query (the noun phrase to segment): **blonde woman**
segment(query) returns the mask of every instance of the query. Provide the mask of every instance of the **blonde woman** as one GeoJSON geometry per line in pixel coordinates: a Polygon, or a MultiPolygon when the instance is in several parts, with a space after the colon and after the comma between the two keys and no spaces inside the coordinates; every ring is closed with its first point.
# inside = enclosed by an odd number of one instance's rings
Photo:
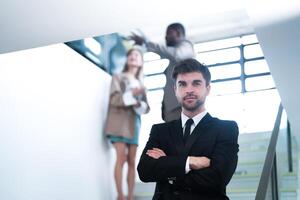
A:
{"type": "Polygon", "coordinates": [[[143,71],[142,69],[143,65],[143,55],[138,49],[130,49],[127,54],[127,60],[123,72],[113,76],[110,91],[110,100],[106,126],[106,130],[105,131],[108,138],[112,143],[116,151],[117,157],[114,172],[115,182],[118,195],[117,200],[126,200],[122,188],[122,172],[126,161],[128,165],[127,181],[128,187],[128,200],[133,200],[134,182],[135,184],[135,163],[141,120],[140,115],[149,112],[149,106],[147,101],[145,88],[142,83],[143,71]]]}

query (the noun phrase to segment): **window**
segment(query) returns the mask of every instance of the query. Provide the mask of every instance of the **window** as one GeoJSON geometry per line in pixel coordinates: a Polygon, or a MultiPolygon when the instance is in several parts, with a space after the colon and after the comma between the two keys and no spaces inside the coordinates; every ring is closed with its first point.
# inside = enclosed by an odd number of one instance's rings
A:
{"type": "Polygon", "coordinates": [[[253,45],[249,45],[244,47],[244,55],[246,59],[248,59],[258,57],[263,57],[263,53],[261,48],[259,44],[255,44],[253,45]]]}
{"type": "Polygon", "coordinates": [[[200,53],[197,54],[197,59],[198,61],[207,65],[210,65],[220,63],[228,62],[232,61],[236,61],[240,59],[240,52],[239,48],[227,48],[229,49],[225,49],[219,50],[206,52],[200,53]]]}
{"type": "Polygon", "coordinates": [[[217,117],[221,119],[234,120],[238,123],[240,133],[262,132],[267,131],[271,131],[273,128],[280,101],[280,98],[276,90],[267,90],[252,92],[241,93],[228,95],[217,96],[213,95],[208,96],[206,104],[206,108],[212,115],[217,117]]]}
{"type": "Polygon", "coordinates": [[[258,43],[258,40],[255,34],[251,34],[253,35],[246,35],[241,37],[241,43],[245,45],[248,44],[258,43]]]}
{"type": "Polygon", "coordinates": [[[160,60],[156,60],[148,62],[145,62],[144,67],[144,73],[145,75],[149,75],[159,73],[163,73],[166,68],[169,64],[169,60],[167,59],[162,59],[160,60]]]}
{"type": "Polygon", "coordinates": [[[157,75],[152,76],[148,76],[144,79],[144,83],[147,89],[151,90],[152,89],[158,89],[163,88],[166,83],[166,78],[164,74],[159,74],[157,75]]]}
{"type": "Polygon", "coordinates": [[[211,71],[212,80],[216,80],[229,78],[234,77],[240,77],[241,75],[241,68],[240,64],[230,64],[226,65],[222,65],[217,67],[209,67],[210,73],[211,71]]]}
{"type": "Polygon", "coordinates": [[[239,46],[241,43],[241,41],[239,37],[233,37],[235,38],[231,38],[214,41],[207,42],[195,44],[194,47],[195,52],[200,52],[213,50],[225,48],[236,46],[239,46]]]}
{"type": "Polygon", "coordinates": [[[266,60],[262,59],[263,60],[258,60],[245,62],[245,73],[246,75],[250,75],[262,73],[270,72],[266,60]]]}
{"type": "Polygon", "coordinates": [[[157,54],[153,52],[146,52],[145,54],[144,52],[143,58],[145,62],[149,61],[158,60],[160,59],[160,56],[157,54]]]}
{"type": "Polygon", "coordinates": [[[150,91],[147,93],[149,103],[152,104],[160,104],[162,102],[163,96],[163,91],[161,88],[160,90],[156,90],[150,91]]]}
{"type": "Polygon", "coordinates": [[[275,84],[271,75],[267,75],[269,76],[263,76],[247,78],[246,81],[246,87],[247,91],[253,91],[257,90],[270,89],[275,88],[275,84]]]}
{"type": "Polygon", "coordinates": [[[211,84],[211,95],[222,95],[229,94],[240,93],[241,89],[241,87],[240,80],[234,80],[232,81],[225,81],[214,83],[211,84]]]}

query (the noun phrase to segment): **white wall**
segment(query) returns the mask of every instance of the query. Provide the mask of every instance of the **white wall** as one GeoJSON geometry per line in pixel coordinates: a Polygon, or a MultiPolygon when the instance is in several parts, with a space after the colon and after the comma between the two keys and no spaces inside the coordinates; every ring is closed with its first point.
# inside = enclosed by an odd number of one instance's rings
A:
{"type": "Polygon", "coordinates": [[[248,12],[255,28],[255,32],[257,36],[270,69],[272,75],[281,98],[283,105],[287,112],[287,115],[291,123],[292,131],[296,136],[297,134],[300,142],[300,120],[299,116],[300,110],[299,104],[300,96],[299,84],[300,80],[300,69],[299,65],[300,61],[300,17],[300,1],[291,1],[291,4],[287,4],[283,0],[279,3],[275,5],[264,3],[259,7],[262,9],[249,9],[248,12]],[[262,17],[264,20],[260,20],[262,17]]]}
{"type": "Polygon", "coordinates": [[[299,116],[300,110],[299,104],[300,100],[300,92],[299,88],[300,78],[300,65],[299,67],[300,59],[299,57],[300,53],[300,13],[299,16],[289,20],[263,27],[257,28],[257,35],[267,61],[270,67],[270,70],[274,79],[282,101],[283,105],[287,112],[289,120],[290,120],[293,133],[300,136],[300,120],[299,116]]]}
{"type": "Polygon", "coordinates": [[[0,169],[0,200],[90,200],[111,199],[112,192],[111,153],[103,137],[102,131],[108,102],[108,92],[110,80],[110,76],[83,58],[63,44],[0,55],[0,158],[1,162],[0,169]]]}

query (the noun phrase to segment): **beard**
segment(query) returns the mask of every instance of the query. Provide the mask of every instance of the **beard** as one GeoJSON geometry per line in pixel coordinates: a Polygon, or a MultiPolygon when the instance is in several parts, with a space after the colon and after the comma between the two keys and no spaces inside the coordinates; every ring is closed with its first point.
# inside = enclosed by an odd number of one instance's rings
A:
{"type": "Polygon", "coordinates": [[[200,98],[200,97],[195,95],[191,93],[188,94],[181,99],[181,102],[178,98],[178,100],[183,108],[188,111],[192,112],[197,110],[198,109],[202,106],[204,105],[205,101],[206,98],[204,97],[205,98],[200,98]],[[192,99],[196,100],[192,103],[188,103],[184,100],[188,100],[188,99],[192,99]]]}
{"type": "Polygon", "coordinates": [[[186,110],[191,111],[195,111],[201,107],[203,104],[204,106],[204,101],[199,99],[195,101],[196,102],[192,104],[188,104],[184,102],[182,102],[182,107],[186,110]]]}

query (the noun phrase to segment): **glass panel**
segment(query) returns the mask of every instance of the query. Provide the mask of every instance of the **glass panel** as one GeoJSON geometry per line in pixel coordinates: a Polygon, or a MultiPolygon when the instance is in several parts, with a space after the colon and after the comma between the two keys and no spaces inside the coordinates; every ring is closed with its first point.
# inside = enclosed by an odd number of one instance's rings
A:
{"type": "Polygon", "coordinates": [[[163,74],[159,74],[161,75],[157,75],[145,77],[144,82],[145,85],[147,89],[161,88],[165,86],[166,80],[165,75],[163,74]]]}
{"type": "MultiPolygon", "coordinates": [[[[278,193],[279,199],[297,199],[297,192],[298,188],[297,186],[298,182],[297,171],[298,170],[297,165],[297,160],[298,154],[297,156],[298,148],[295,136],[291,133],[291,158],[292,172],[289,168],[288,152],[287,121],[287,116],[285,110],[283,110],[278,137],[276,148],[276,171],[277,177],[278,193]]],[[[267,192],[265,200],[270,200],[274,199],[271,195],[275,193],[272,190],[272,179],[270,175],[267,192]]],[[[275,125],[275,119],[274,122],[275,125]]]]}
{"type": "Polygon", "coordinates": [[[87,51],[84,53],[84,54],[94,62],[98,64],[101,64],[101,62],[98,57],[97,57],[93,54],[87,51]]]}
{"type": "Polygon", "coordinates": [[[236,38],[231,38],[214,41],[201,43],[199,43],[195,44],[194,47],[195,52],[199,52],[213,50],[223,48],[229,47],[238,46],[241,44],[240,38],[238,37],[234,37],[236,38]]]}
{"type": "Polygon", "coordinates": [[[262,59],[264,60],[257,60],[253,61],[245,62],[245,74],[249,75],[254,74],[269,72],[270,72],[269,69],[268,65],[266,61],[266,60],[262,59]]]}
{"type": "Polygon", "coordinates": [[[100,54],[102,50],[101,45],[98,41],[93,38],[87,38],[85,39],[84,40],[84,45],[92,52],[97,55],[99,55],[100,54]]]}
{"type": "Polygon", "coordinates": [[[153,52],[147,52],[143,54],[143,58],[146,63],[148,61],[159,60],[160,58],[161,57],[157,54],[153,52]]]}
{"type": "Polygon", "coordinates": [[[241,75],[241,68],[240,64],[232,64],[230,65],[224,65],[212,67],[209,68],[210,71],[212,76],[212,80],[222,79],[234,77],[237,77],[241,75]]]}
{"type": "Polygon", "coordinates": [[[207,65],[226,62],[235,61],[240,59],[240,52],[239,48],[229,48],[231,49],[227,49],[214,51],[202,53],[198,53],[196,57],[199,62],[204,63],[207,65]]]}
{"type": "Polygon", "coordinates": [[[169,60],[167,59],[160,59],[162,60],[158,60],[146,62],[144,64],[144,73],[145,75],[157,73],[160,73],[164,72],[164,71],[169,64],[169,60]]]}
{"type": "Polygon", "coordinates": [[[289,163],[288,155],[288,151],[287,122],[287,116],[285,111],[284,110],[283,115],[281,121],[280,131],[279,133],[278,140],[276,148],[277,160],[277,175],[278,179],[279,199],[297,199],[297,169],[298,171],[297,165],[298,151],[297,140],[295,136],[291,132],[291,163],[289,163]],[[289,164],[293,165],[292,166],[291,171],[289,171],[289,164]]]}
{"type": "Polygon", "coordinates": [[[273,200],[274,198],[272,196],[272,186],[271,177],[270,175],[268,182],[267,191],[266,192],[265,199],[263,200],[273,200]]]}
{"type": "Polygon", "coordinates": [[[246,86],[246,90],[249,91],[258,90],[274,88],[275,86],[274,80],[273,80],[272,76],[268,75],[266,76],[261,76],[249,78],[246,78],[245,82],[246,86]]]}
{"type": "Polygon", "coordinates": [[[233,177],[227,188],[227,193],[230,199],[237,200],[245,199],[250,200],[254,200],[262,170],[265,157],[269,141],[276,117],[278,107],[280,100],[277,90],[273,89],[274,90],[269,90],[249,93],[218,96],[214,96],[212,95],[207,98],[206,107],[211,115],[223,119],[235,120],[238,124],[240,133],[239,138],[239,156],[238,165],[233,177]]]}
{"type": "Polygon", "coordinates": [[[243,44],[246,45],[244,44],[258,43],[258,40],[256,35],[254,34],[250,35],[242,36],[241,39],[242,44],[243,44]]]}
{"type": "Polygon", "coordinates": [[[227,94],[240,93],[241,91],[241,81],[239,80],[235,80],[233,81],[228,81],[213,83],[211,85],[211,95],[222,95],[227,94]]]}
{"type": "Polygon", "coordinates": [[[248,59],[258,57],[263,57],[263,53],[261,48],[259,44],[256,44],[254,45],[245,46],[244,49],[244,55],[246,59],[248,59]]]}

